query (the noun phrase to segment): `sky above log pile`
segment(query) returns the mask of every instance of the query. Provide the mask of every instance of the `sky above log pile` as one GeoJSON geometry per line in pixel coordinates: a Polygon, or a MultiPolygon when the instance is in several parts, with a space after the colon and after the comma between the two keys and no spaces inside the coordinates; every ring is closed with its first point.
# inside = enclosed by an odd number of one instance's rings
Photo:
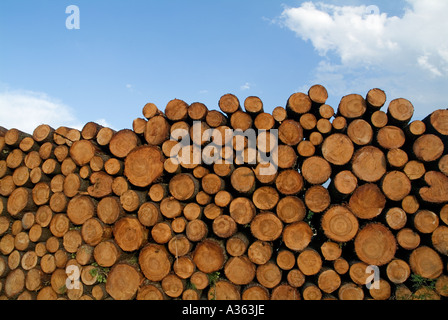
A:
{"type": "Polygon", "coordinates": [[[284,106],[293,92],[307,92],[310,86],[320,83],[326,87],[330,96],[328,103],[336,109],[342,96],[352,93],[364,95],[372,88],[385,89],[389,102],[396,98],[408,98],[416,107],[414,119],[420,119],[437,109],[448,108],[448,0],[408,0],[388,1],[328,0],[324,1],[270,0],[134,0],[130,1],[76,0],[1,0],[0,5],[0,126],[19,129],[31,133],[38,124],[46,123],[56,127],[61,125],[79,128],[91,120],[116,129],[132,128],[132,120],[142,116],[141,110],[147,102],[154,102],[162,111],[171,99],[178,98],[190,103],[198,101],[206,104],[209,109],[218,109],[219,98],[226,93],[234,93],[243,104],[245,97],[255,95],[263,100],[266,113],[278,106],[284,106]],[[74,4],[80,13],[66,9],[74,4]]]}

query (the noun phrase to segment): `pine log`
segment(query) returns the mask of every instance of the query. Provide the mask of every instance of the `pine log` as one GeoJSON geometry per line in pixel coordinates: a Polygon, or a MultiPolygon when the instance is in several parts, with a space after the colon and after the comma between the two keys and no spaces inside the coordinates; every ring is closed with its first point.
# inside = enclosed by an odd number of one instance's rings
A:
{"type": "Polygon", "coordinates": [[[373,146],[366,146],[357,151],[354,155],[352,159],[352,170],[355,175],[361,180],[368,182],[376,182],[381,179],[386,172],[386,158],[383,152],[379,149],[373,146]]]}
{"type": "Polygon", "coordinates": [[[302,191],[304,186],[304,182],[302,176],[298,171],[292,169],[288,169],[280,172],[277,177],[275,181],[275,185],[278,192],[284,195],[295,195],[302,191]]]}
{"type": "Polygon", "coordinates": [[[229,280],[236,285],[245,285],[250,283],[255,278],[256,272],[256,268],[253,262],[246,256],[241,256],[237,257],[232,257],[228,259],[224,267],[224,273],[229,280]]]}
{"type": "Polygon", "coordinates": [[[271,289],[277,286],[281,281],[282,277],[282,273],[281,269],[277,266],[275,262],[271,261],[268,262],[262,265],[257,266],[256,273],[256,278],[258,282],[259,283],[263,286],[269,289],[271,289]]]}
{"type": "Polygon", "coordinates": [[[219,103],[219,107],[221,111],[229,115],[232,114],[241,109],[240,103],[238,99],[235,95],[231,94],[225,94],[220,98],[219,103]]]}
{"type": "Polygon", "coordinates": [[[273,247],[271,242],[256,240],[249,246],[247,254],[249,258],[249,260],[258,265],[262,265],[266,263],[271,259],[273,252],[273,247]]]}
{"type": "Polygon", "coordinates": [[[250,225],[250,229],[253,236],[259,240],[264,241],[273,241],[279,238],[283,231],[283,224],[279,218],[275,214],[268,212],[262,212],[264,213],[257,214],[252,221],[250,225]]]}
{"type": "Polygon", "coordinates": [[[310,111],[312,104],[312,102],[308,95],[304,93],[298,92],[290,96],[287,102],[286,109],[290,114],[293,118],[301,115],[310,111]]]}
{"type": "Polygon", "coordinates": [[[412,272],[424,278],[431,279],[436,279],[442,274],[444,267],[442,260],[439,254],[433,249],[429,247],[425,246],[421,246],[412,251],[409,260],[409,264],[411,268],[412,272]]]}
{"type": "Polygon", "coordinates": [[[136,295],[138,289],[143,281],[143,278],[139,271],[134,267],[130,265],[122,263],[114,266],[109,273],[106,284],[106,290],[109,295],[116,300],[129,300],[133,299],[136,295]]]}
{"type": "Polygon", "coordinates": [[[391,123],[396,125],[403,126],[407,125],[411,119],[414,113],[414,107],[409,100],[402,98],[398,98],[400,99],[395,99],[391,101],[388,107],[387,113],[389,119],[391,123]]]}
{"type": "Polygon", "coordinates": [[[444,136],[448,135],[448,128],[447,124],[448,114],[448,109],[440,109],[435,111],[425,118],[423,121],[426,124],[428,131],[436,134],[444,136]]]}
{"type": "Polygon", "coordinates": [[[246,251],[249,245],[249,240],[247,236],[243,233],[242,232],[238,232],[231,237],[227,239],[226,244],[226,252],[231,256],[239,256],[243,255],[246,251]]]}
{"type": "Polygon", "coordinates": [[[353,239],[356,235],[358,233],[359,225],[358,219],[356,217],[347,207],[338,205],[334,205],[327,210],[322,217],[321,222],[321,226],[326,236],[330,239],[337,242],[347,242],[353,239]]]}
{"type": "Polygon", "coordinates": [[[441,139],[437,136],[432,134],[424,134],[417,139],[414,143],[412,149],[413,153],[414,153],[418,160],[425,162],[430,162],[438,160],[443,154],[445,148],[444,144],[441,139]]]}
{"type": "Polygon", "coordinates": [[[370,265],[382,266],[390,262],[394,258],[397,246],[395,237],[389,229],[380,223],[370,223],[362,228],[357,235],[354,243],[356,254],[360,260],[370,265]]]}
{"type": "Polygon", "coordinates": [[[299,142],[303,140],[304,135],[303,134],[303,129],[300,124],[300,123],[291,119],[288,119],[283,121],[280,125],[278,129],[278,137],[281,142],[287,145],[292,146],[296,146],[299,142]]]}
{"type": "Polygon", "coordinates": [[[294,251],[301,251],[305,249],[310,243],[313,236],[313,232],[310,226],[306,222],[300,221],[286,225],[283,230],[282,239],[286,247],[294,251]]]}
{"type": "Polygon", "coordinates": [[[387,125],[379,130],[376,136],[376,140],[379,146],[387,150],[401,148],[405,144],[406,138],[403,130],[399,127],[391,125],[387,125]]]}
{"type": "Polygon", "coordinates": [[[137,218],[131,217],[124,217],[116,222],[113,228],[113,232],[114,238],[119,247],[124,251],[131,252],[137,250],[143,246],[147,240],[147,236],[148,230],[146,230],[137,218]]]}
{"type": "Polygon", "coordinates": [[[360,219],[372,219],[380,215],[385,207],[386,203],[386,199],[384,195],[376,184],[364,184],[356,189],[350,198],[349,203],[350,210],[360,219]]]}
{"type": "Polygon", "coordinates": [[[383,90],[378,88],[374,88],[374,89],[369,90],[368,94],[367,92],[366,100],[368,107],[375,111],[377,111],[381,108],[383,107],[386,102],[387,99],[386,94],[383,90]]]}
{"type": "Polygon", "coordinates": [[[279,200],[276,209],[276,213],[278,217],[282,222],[287,223],[291,223],[301,221],[305,218],[306,214],[306,207],[304,202],[301,198],[294,196],[287,196],[279,200]]]}
{"type": "Polygon", "coordinates": [[[306,159],[303,163],[301,169],[302,174],[304,179],[309,183],[313,185],[317,185],[325,183],[330,177],[332,172],[332,169],[329,162],[323,158],[319,156],[313,156],[306,159]]]}
{"type": "Polygon", "coordinates": [[[424,187],[420,188],[419,192],[419,196],[425,201],[431,203],[443,203],[448,201],[448,177],[442,173],[434,171],[430,171],[425,174],[424,179],[429,187],[424,187]]]}
{"type": "Polygon", "coordinates": [[[367,109],[366,100],[361,96],[357,94],[350,94],[342,98],[338,107],[338,114],[348,119],[359,118],[363,116],[367,109]]]}
{"type": "Polygon", "coordinates": [[[311,248],[307,248],[300,253],[297,258],[297,264],[300,270],[305,276],[309,276],[316,275],[318,274],[322,267],[322,262],[323,264],[322,258],[319,253],[315,250],[311,248]]]}

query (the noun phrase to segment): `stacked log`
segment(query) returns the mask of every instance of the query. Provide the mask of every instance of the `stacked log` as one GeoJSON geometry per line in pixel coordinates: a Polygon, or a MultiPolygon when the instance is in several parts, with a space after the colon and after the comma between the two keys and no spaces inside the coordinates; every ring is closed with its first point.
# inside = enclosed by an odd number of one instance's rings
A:
{"type": "Polygon", "coordinates": [[[143,117],[134,119],[132,129],[116,131],[90,121],[81,130],[65,127],[53,128],[42,123],[31,134],[15,129],[0,128],[0,299],[81,299],[154,300],[171,299],[194,300],[280,300],[445,299],[448,295],[448,157],[447,152],[448,110],[438,110],[424,119],[412,121],[414,106],[404,98],[392,100],[386,109],[386,93],[379,89],[371,89],[366,96],[351,94],[342,98],[337,108],[327,105],[328,93],[324,86],[315,85],[306,93],[293,93],[283,107],[277,107],[268,113],[260,98],[251,96],[242,103],[233,93],[222,96],[215,111],[198,102],[190,104],[178,99],[170,101],[163,112],[153,103],[146,104],[142,111],[143,117]]]}

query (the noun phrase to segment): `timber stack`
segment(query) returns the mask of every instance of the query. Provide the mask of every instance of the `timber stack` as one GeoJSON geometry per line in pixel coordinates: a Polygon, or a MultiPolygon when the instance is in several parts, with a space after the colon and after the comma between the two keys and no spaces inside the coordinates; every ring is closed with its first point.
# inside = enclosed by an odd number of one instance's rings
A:
{"type": "Polygon", "coordinates": [[[81,129],[40,125],[31,133],[0,127],[0,299],[91,299],[276,300],[446,299],[448,295],[448,143],[448,110],[438,110],[421,120],[412,120],[414,108],[410,101],[400,98],[387,102],[384,90],[372,89],[365,96],[350,94],[342,98],[337,108],[327,105],[328,91],[321,85],[314,85],[305,93],[293,93],[284,105],[266,112],[261,98],[251,96],[242,101],[232,94],[223,95],[214,110],[198,102],[190,104],[178,99],[170,100],[163,112],[153,102],[143,106],[142,115],[133,121],[132,128],[117,131],[90,121],[81,129]]]}

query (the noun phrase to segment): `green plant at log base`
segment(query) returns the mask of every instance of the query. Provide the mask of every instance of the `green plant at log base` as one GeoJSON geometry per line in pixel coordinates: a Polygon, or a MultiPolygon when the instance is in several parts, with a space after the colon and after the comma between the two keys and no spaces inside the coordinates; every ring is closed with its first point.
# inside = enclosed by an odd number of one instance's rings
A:
{"type": "Polygon", "coordinates": [[[91,265],[95,267],[89,271],[89,274],[93,277],[97,277],[97,282],[100,283],[106,283],[107,281],[107,276],[111,268],[101,267],[96,263],[95,262],[91,264],[91,265]]]}
{"type": "Polygon", "coordinates": [[[433,290],[435,290],[436,281],[438,280],[434,279],[431,279],[425,278],[419,275],[413,274],[412,273],[411,278],[412,286],[415,291],[417,291],[422,288],[426,288],[430,290],[432,290],[426,293],[418,294],[418,295],[414,293],[412,294],[412,298],[419,300],[431,300],[433,295],[431,292],[433,290]]]}
{"type": "Polygon", "coordinates": [[[211,273],[207,275],[209,280],[209,285],[211,289],[213,289],[212,293],[212,297],[211,300],[216,300],[216,283],[219,279],[220,275],[220,272],[218,271],[211,273]]]}

